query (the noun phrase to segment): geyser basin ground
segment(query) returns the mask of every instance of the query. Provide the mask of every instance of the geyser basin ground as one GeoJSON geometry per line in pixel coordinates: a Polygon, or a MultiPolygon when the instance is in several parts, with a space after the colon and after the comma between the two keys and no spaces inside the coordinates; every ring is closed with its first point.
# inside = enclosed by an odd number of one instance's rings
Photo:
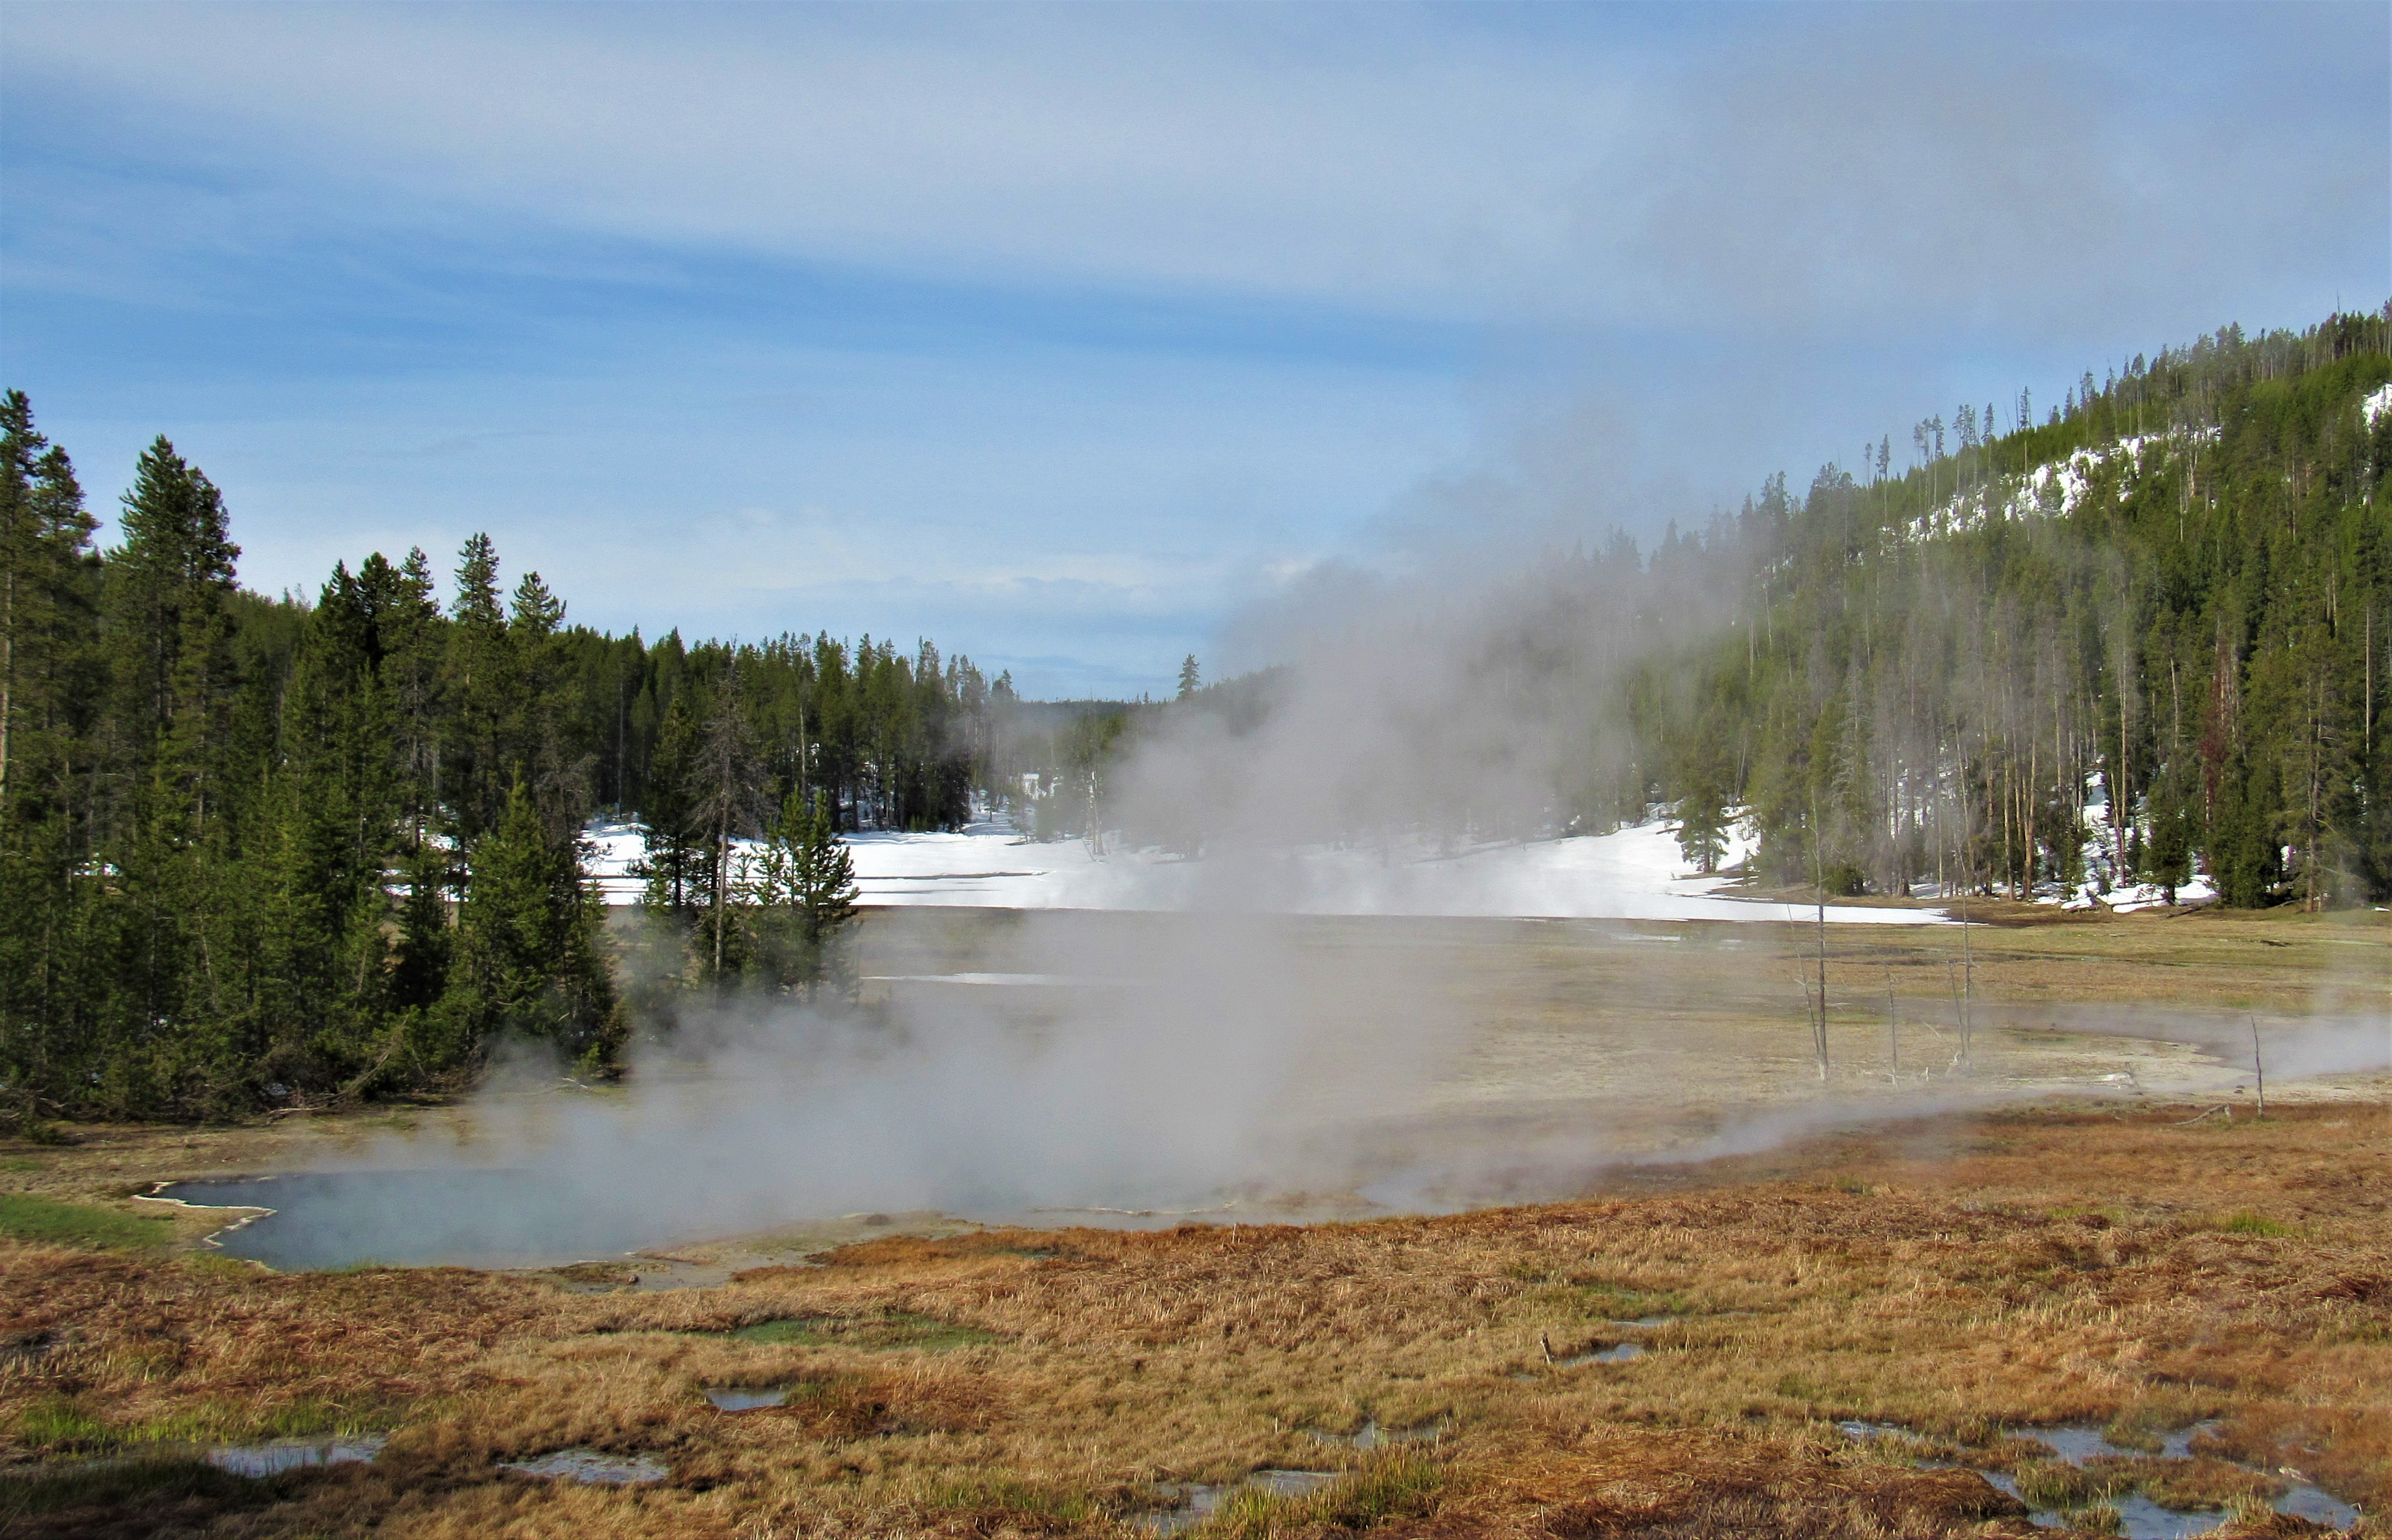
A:
{"type": "Polygon", "coordinates": [[[981,1222],[1154,1224],[1347,1218],[1572,1195],[1619,1168],[1766,1145],[1807,1129],[2058,1094],[2252,1105],[2248,1020],[2219,1001],[2248,998],[2262,1020],[2273,1099],[2344,1094],[2384,1050],[2378,1020],[2337,1005],[2337,980],[2358,988],[2385,954],[2383,927],[2216,915],[2094,921],[2028,910],[2036,922],[1974,927],[1973,1064],[1959,1073],[1957,929],[1840,929],[1831,936],[1829,1079],[1821,1084],[1798,977],[1816,970],[1809,926],[1312,919],[1285,921],[1274,957],[1228,956],[1275,976],[1256,1008],[1278,1012],[1241,1042],[1216,1046],[1213,1005],[1154,1019],[1153,997],[1178,998],[1197,918],[1166,915],[876,910],[861,934],[868,1004],[891,1023],[862,1049],[787,1048],[796,1066],[738,1054],[645,1061],[627,1094],[550,1090],[397,1115],[373,1141],[346,1122],[309,1150],[300,1130],[279,1161],[332,1168],[240,1186],[176,1188],[171,1196],[278,1209],[221,1237],[225,1250],[282,1268],[384,1263],[535,1266],[620,1257],[644,1287],[708,1283],[861,1234],[852,1215],[902,1213],[908,1228],[981,1222]]]}
{"type": "MultiPolygon", "coordinates": [[[[363,1533],[695,1537],[774,1533],[1100,1535],[1261,1470],[1323,1470],[1336,1479],[1318,1492],[1225,1503],[1254,1533],[1516,1535],[1908,1534],[1925,1539],[2049,1536],[1979,1470],[2016,1479],[2049,1452],[2005,1433],[2093,1423],[2129,1447],[2205,1425],[2238,1489],[2261,1497],[2296,1479],[2377,1513],[2392,1462],[2392,1304],[2382,1277],[2392,1225],[2380,1195],[2392,1132],[2379,1100],[2272,1108],[2268,1119],[2186,1123],[2191,1103],[1939,1116],[1644,1176],[1615,1194],[1567,1204],[1356,1224],[1018,1232],[872,1240],[707,1289],[587,1295],[537,1276],[447,1269],[271,1275],[206,1260],[1,1243],[0,1500],[15,1535],[232,1533],[271,1538],[363,1533]],[[164,1430],[240,1443],[313,1418],[389,1435],[378,1458],[250,1480],[166,1460],[78,1475],[72,1461],[141,1453],[164,1430]],[[581,1449],[662,1473],[633,1488],[541,1480],[508,1468],[581,1449]],[[903,1318],[958,1327],[941,1338],[818,1328],[800,1342],[741,1338],[750,1323],[903,1318]],[[1548,1365],[1621,1337],[1613,1321],[1652,1320],[1634,1360],[1548,1365]],[[780,1406],[722,1411],[708,1387],[803,1386],[780,1406]],[[1369,1427],[1438,1429],[1435,1441],[1365,1450],[1331,1438],[1369,1427]],[[1938,1440],[1930,1450],[1844,1435],[1840,1420],[1897,1426],[1938,1440]]],[[[0,1150],[13,1182],[84,1200],[255,1134],[99,1129],[81,1147],[0,1150]]],[[[2223,1534],[2319,1533],[2276,1519],[2223,1534]]]]}

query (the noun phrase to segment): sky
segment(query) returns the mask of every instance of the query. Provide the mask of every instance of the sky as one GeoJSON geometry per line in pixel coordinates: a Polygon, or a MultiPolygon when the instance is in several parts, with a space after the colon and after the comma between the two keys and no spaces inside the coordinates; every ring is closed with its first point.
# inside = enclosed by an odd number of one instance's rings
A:
{"type": "Polygon", "coordinates": [[[2352,6],[13,6],[0,7],[0,367],[110,514],[141,448],[162,432],[224,489],[249,587],[312,592],[338,560],[422,545],[445,569],[468,533],[488,530],[510,577],[536,568],[588,625],[755,639],[792,631],[931,639],[1040,696],[1167,694],[1185,653],[1226,668],[1236,620],[1343,566],[1439,566],[1702,519],[1783,468],[1797,481],[1964,401],[2055,403],[2077,376],[2216,328],[2293,326],[2392,299],[2392,7],[2352,6]]]}

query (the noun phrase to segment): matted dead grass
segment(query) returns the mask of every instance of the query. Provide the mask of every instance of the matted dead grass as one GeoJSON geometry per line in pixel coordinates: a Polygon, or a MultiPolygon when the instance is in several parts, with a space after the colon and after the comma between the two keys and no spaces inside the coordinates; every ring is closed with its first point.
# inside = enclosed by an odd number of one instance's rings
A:
{"type": "MultiPolygon", "coordinates": [[[[230,1486],[187,1481],[9,1520],[19,1533],[427,1536],[1124,1533],[1165,1481],[1224,1481],[1265,1467],[1348,1471],[1350,1480],[1312,1498],[1229,1504],[1213,1525],[1221,1533],[1580,1536],[2030,1534],[2023,1509],[1968,1471],[1926,1469],[1835,1431],[1839,1417],[1893,1422],[2003,1464],[2002,1428],[2085,1419],[2151,1430],[2219,1418],[2214,1451],[2268,1468],[2289,1465],[2373,1512],[2392,1490],[2392,1115],[2346,1103],[2186,1126],[2187,1108],[2117,1107],[1943,1118],[1701,1168],[1670,1194],[1349,1224],[987,1232],[939,1240],[888,1236],[700,1290],[588,1295],[526,1277],[431,1269],[278,1276],[196,1259],[0,1246],[0,1450],[14,1462],[141,1449],[159,1440],[351,1426],[392,1431],[380,1461],[230,1486]],[[672,1474],[661,1486],[626,1491],[532,1481],[493,1464],[573,1445],[661,1456],[672,1474]],[[725,1415],[702,1398],[704,1384],[793,1386],[784,1407],[725,1415]],[[1369,1454],[1327,1439],[1363,1427],[1441,1429],[1436,1442],[1369,1454]],[[1632,1339],[1644,1357],[1565,1369],[1547,1358],[1632,1339]],[[809,1322],[801,1341],[743,1340],[739,1327],[809,1322]],[[927,1338],[889,1322],[970,1328],[927,1338]]],[[[2232,1533],[2309,1533],[2272,1519],[2232,1533]]]]}

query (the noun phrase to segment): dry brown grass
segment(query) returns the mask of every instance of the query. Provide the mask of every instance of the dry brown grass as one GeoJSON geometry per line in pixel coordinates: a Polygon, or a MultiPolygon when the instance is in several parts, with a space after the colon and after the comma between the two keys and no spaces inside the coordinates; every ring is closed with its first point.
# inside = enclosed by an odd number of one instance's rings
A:
{"type": "Polygon", "coordinates": [[[150,1436],[353,1424],[396,1430],[380,1463],[20,1519],[21,1533],[476,1535],[1112,1533],[1166,1481],[1225,1480],[1263,1466],[1354,1470],[1345,1496],[1237,1507],[1217,1527],[1250,1532],[1632,1536],[2028,1533],[2022,1510],[1968,1472],[1925,1470],[1835,1433],[1831,1419],[1857,1416],[1981,1444],[2003,1426],[2088,1418],[2154,1429],[2222,1417],[2217,1451],[2264,1466],[2293,1465],[2370,1508],[2392,1498],[2392,1124],[2380,1107],[2297,1108],[2261,1123],[2179,1125],[2182,1108],[2025,1113],[1899,1128],[1702,1169],[1672,1194],[1353,1224],[985,1233],[937,1241],[890,1236],[703,1290],[580,1295],[536,1279],[436,1269],[280,1277],[195,1259],[0,1247],[0,1445],[13,1460],[135,1444],[150,1436]],[[665,1456],[672,1480],[640,1492],[556,1485],[495,1472],[491,1462],[575,1444],[665,1456]],[[991,1339],[942,1349],[904,1346],[905,1333],[826,1330],[800,1345],[746,1342],[726,1333],[763,1320],[886,1322],[896,1312],[977,1328],[991,1339]],[[1372,1419],[1386,1429],[1441,1422],[1445,1436],[1397,1481],[1387,1459],[1318,1440],[1372,1419]],[[722,1415],[699,1397],[702,1383],[799,1385],[785,1409],[722,1415]],[[1555,1370],[1542,1353],[1636,1337],[1653,1350],[1633,1362],[1555,1370]],[[1668,1310],[1672,1322],[1639,1332],[1608,1322],[1668,1310]]]}

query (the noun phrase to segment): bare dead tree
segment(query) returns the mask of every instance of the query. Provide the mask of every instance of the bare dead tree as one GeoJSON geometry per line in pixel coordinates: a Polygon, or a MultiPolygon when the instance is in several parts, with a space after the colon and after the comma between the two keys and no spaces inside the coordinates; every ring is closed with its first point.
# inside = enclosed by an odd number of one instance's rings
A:
{"type": "Polygon", "coordinates": [[[1891,968],[1888,964],[1885,969],[1886,990],[1888,1008],[1889,1056],[1890,1077],[1895,1084],[1899,1083],[1900,1068],[1898,1033],[1898,1016],[1891,968]]]}
{"type": "Polygon", "coordinates": [[[697,761],[696,822],[707,830],[711,845],[712,973],[719,982],[723,971],[733,876],[732,853],[734,837],[753,831],[761,800],[756,757],[746,722],[738,707],[738,677],[734,667],[708,715],[697,761]]]}
{"type": "Polygon", "coordinates": [[[1817,905],[1817,951],[1818,994],[1814,1033],[1818,1077],[1823,1085],[1829,1077],[1829,1052],[1827,1032],[1827,956],[1824,894],[1823,840],[1814,795],[1812,805],[1812,852],[1814,859],[1815,894],[1817,905]]]}
{"type": "Polygon", "coordinates": [[[2256,1116],[2264,1117],[2266,1109],[2264,1068],[2259,1030],[2256,1021],[2256,1011],[2249,1014],[2250,1030],[2253,1043],[2254,1060],[2256,1097],[2256,1116]]]}

